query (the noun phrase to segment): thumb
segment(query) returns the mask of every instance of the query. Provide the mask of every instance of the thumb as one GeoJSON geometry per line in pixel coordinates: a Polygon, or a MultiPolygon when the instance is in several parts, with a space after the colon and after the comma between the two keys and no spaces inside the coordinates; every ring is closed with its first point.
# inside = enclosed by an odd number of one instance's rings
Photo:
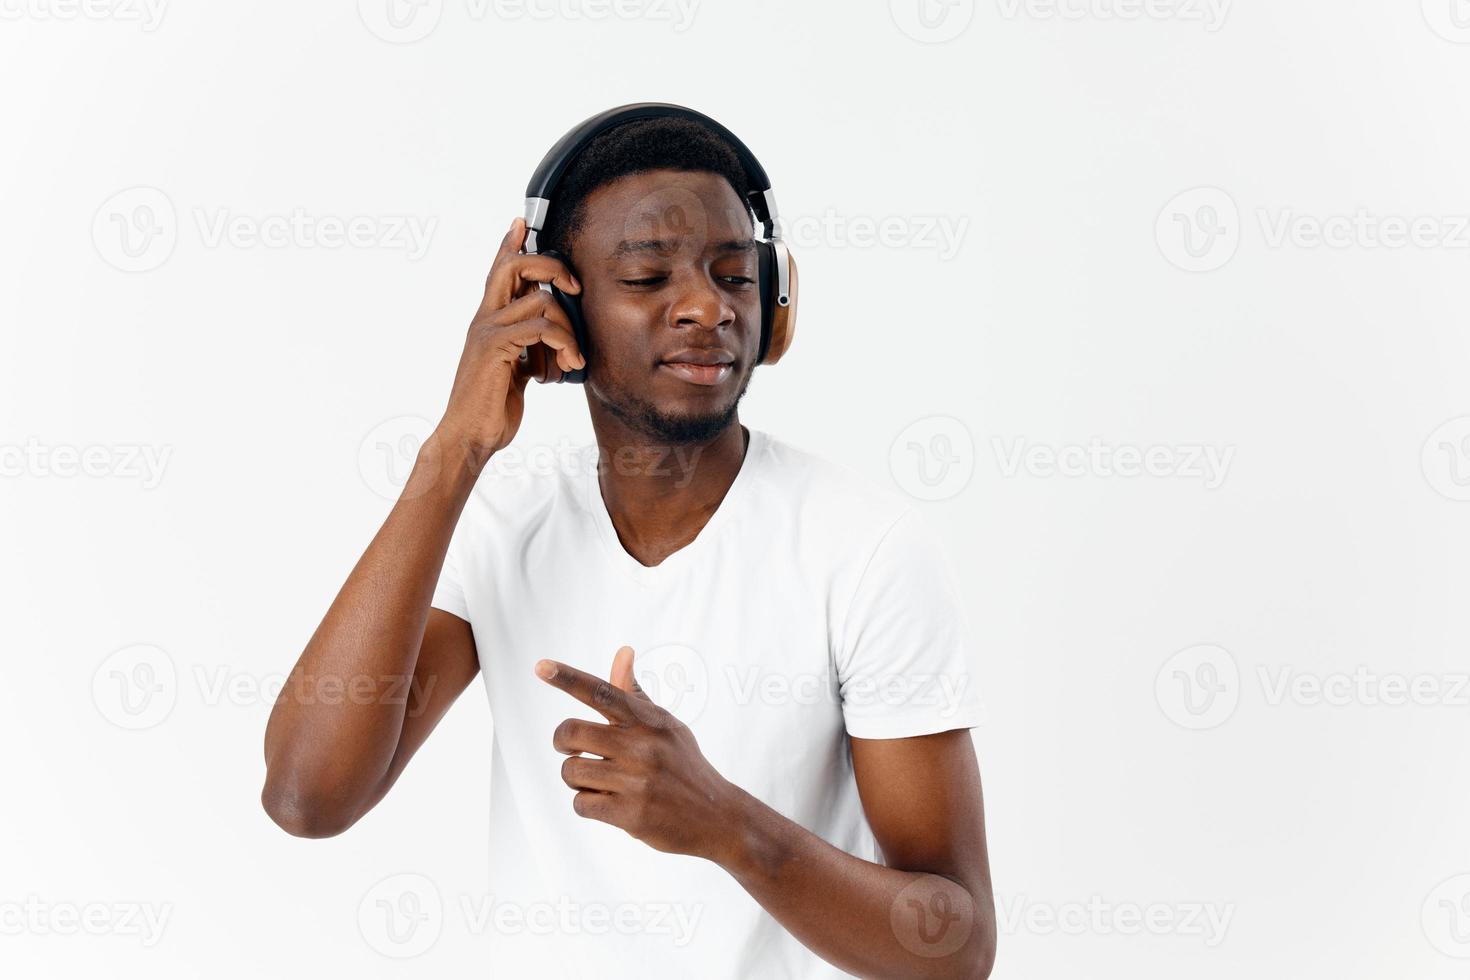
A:
{"type": "Polygon", "coordinates": [[[618,649],[614,658],[609,679],[613,686],[630,693],[644,700],[651,700],[638,683],[634,674],[634,651],[632,647],[625,645],[618,649]]]}

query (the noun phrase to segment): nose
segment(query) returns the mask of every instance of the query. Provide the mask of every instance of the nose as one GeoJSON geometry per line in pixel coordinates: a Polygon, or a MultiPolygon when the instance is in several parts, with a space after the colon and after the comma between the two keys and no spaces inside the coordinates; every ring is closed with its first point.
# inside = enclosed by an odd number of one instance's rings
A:
{"type": "Polygon", "coordinates": [[[735,310],[721,290],[704,270],[691,271],[681,278],[682,285],[671,308],[670,315],[676,326],[686,328],[700,327],[706,329],[718,329],[728,327],[735,322],[735,310]]]}

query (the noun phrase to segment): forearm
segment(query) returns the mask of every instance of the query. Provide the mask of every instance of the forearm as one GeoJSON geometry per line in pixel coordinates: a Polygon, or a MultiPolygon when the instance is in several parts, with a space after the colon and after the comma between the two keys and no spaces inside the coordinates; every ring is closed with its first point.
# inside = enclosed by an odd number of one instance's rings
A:
{"type": "Polygon", "coordinates": [[[402,494],[347,579],[289,675],[271,715],[265,735],[267,778],[263,796],[274,817],[278,811],[291,819],[304,820],[301,809],[327,815],[329,825],[352,820],[371,804],[395,754],[407,710],[412,708],[412,680],[431,601],[452,533],[474,484],[475,468],[441,434],[426,439],[402,494]]]}
{"type": "Polygon", "coordinates": [[[836,967],[861,977],[950,978],[987,978],[994,955],[995,933],[993,910],[987,896],[984,905],[954,877],[890,868],[849,855],[737,788],[726,854],[717,860],[792,936],[836,967]]]}

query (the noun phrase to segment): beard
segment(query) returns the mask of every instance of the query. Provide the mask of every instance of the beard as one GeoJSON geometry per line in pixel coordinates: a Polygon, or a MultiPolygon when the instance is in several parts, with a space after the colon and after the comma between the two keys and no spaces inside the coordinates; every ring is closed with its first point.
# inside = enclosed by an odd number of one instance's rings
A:
{"type": "Polygon", "coordinates": [[[738,406],[748,387],[754,372],[753,367],[745,375],[734,397],[724,409],[696,414],[667,412],[641,395],[622,386],[607,387],[599,386],[598,397],[611,413],[631,429],[663,445],[686,445],[707,443],[726,429],[736,418],[738,406]]]}

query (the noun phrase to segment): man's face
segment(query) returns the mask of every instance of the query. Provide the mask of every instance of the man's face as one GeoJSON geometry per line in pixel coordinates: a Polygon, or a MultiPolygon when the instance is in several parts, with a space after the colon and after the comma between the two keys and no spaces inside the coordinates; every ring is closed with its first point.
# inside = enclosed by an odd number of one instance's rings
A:
{"type": "Polygon", "coordinates": [[[575,273],[583,286],[582,304],[591,346],[587,392],[634,430],[671,445],[707,441],[730,424],[751,377],[761,341],[757,254],[747,208],[724,177],[711,173],[659,170],[626,176],[601,187],[588,196],[584,224],[571,245],[575,273]],[[676,362],[680,359],[728,362],[704,369],[676,362]]]}

